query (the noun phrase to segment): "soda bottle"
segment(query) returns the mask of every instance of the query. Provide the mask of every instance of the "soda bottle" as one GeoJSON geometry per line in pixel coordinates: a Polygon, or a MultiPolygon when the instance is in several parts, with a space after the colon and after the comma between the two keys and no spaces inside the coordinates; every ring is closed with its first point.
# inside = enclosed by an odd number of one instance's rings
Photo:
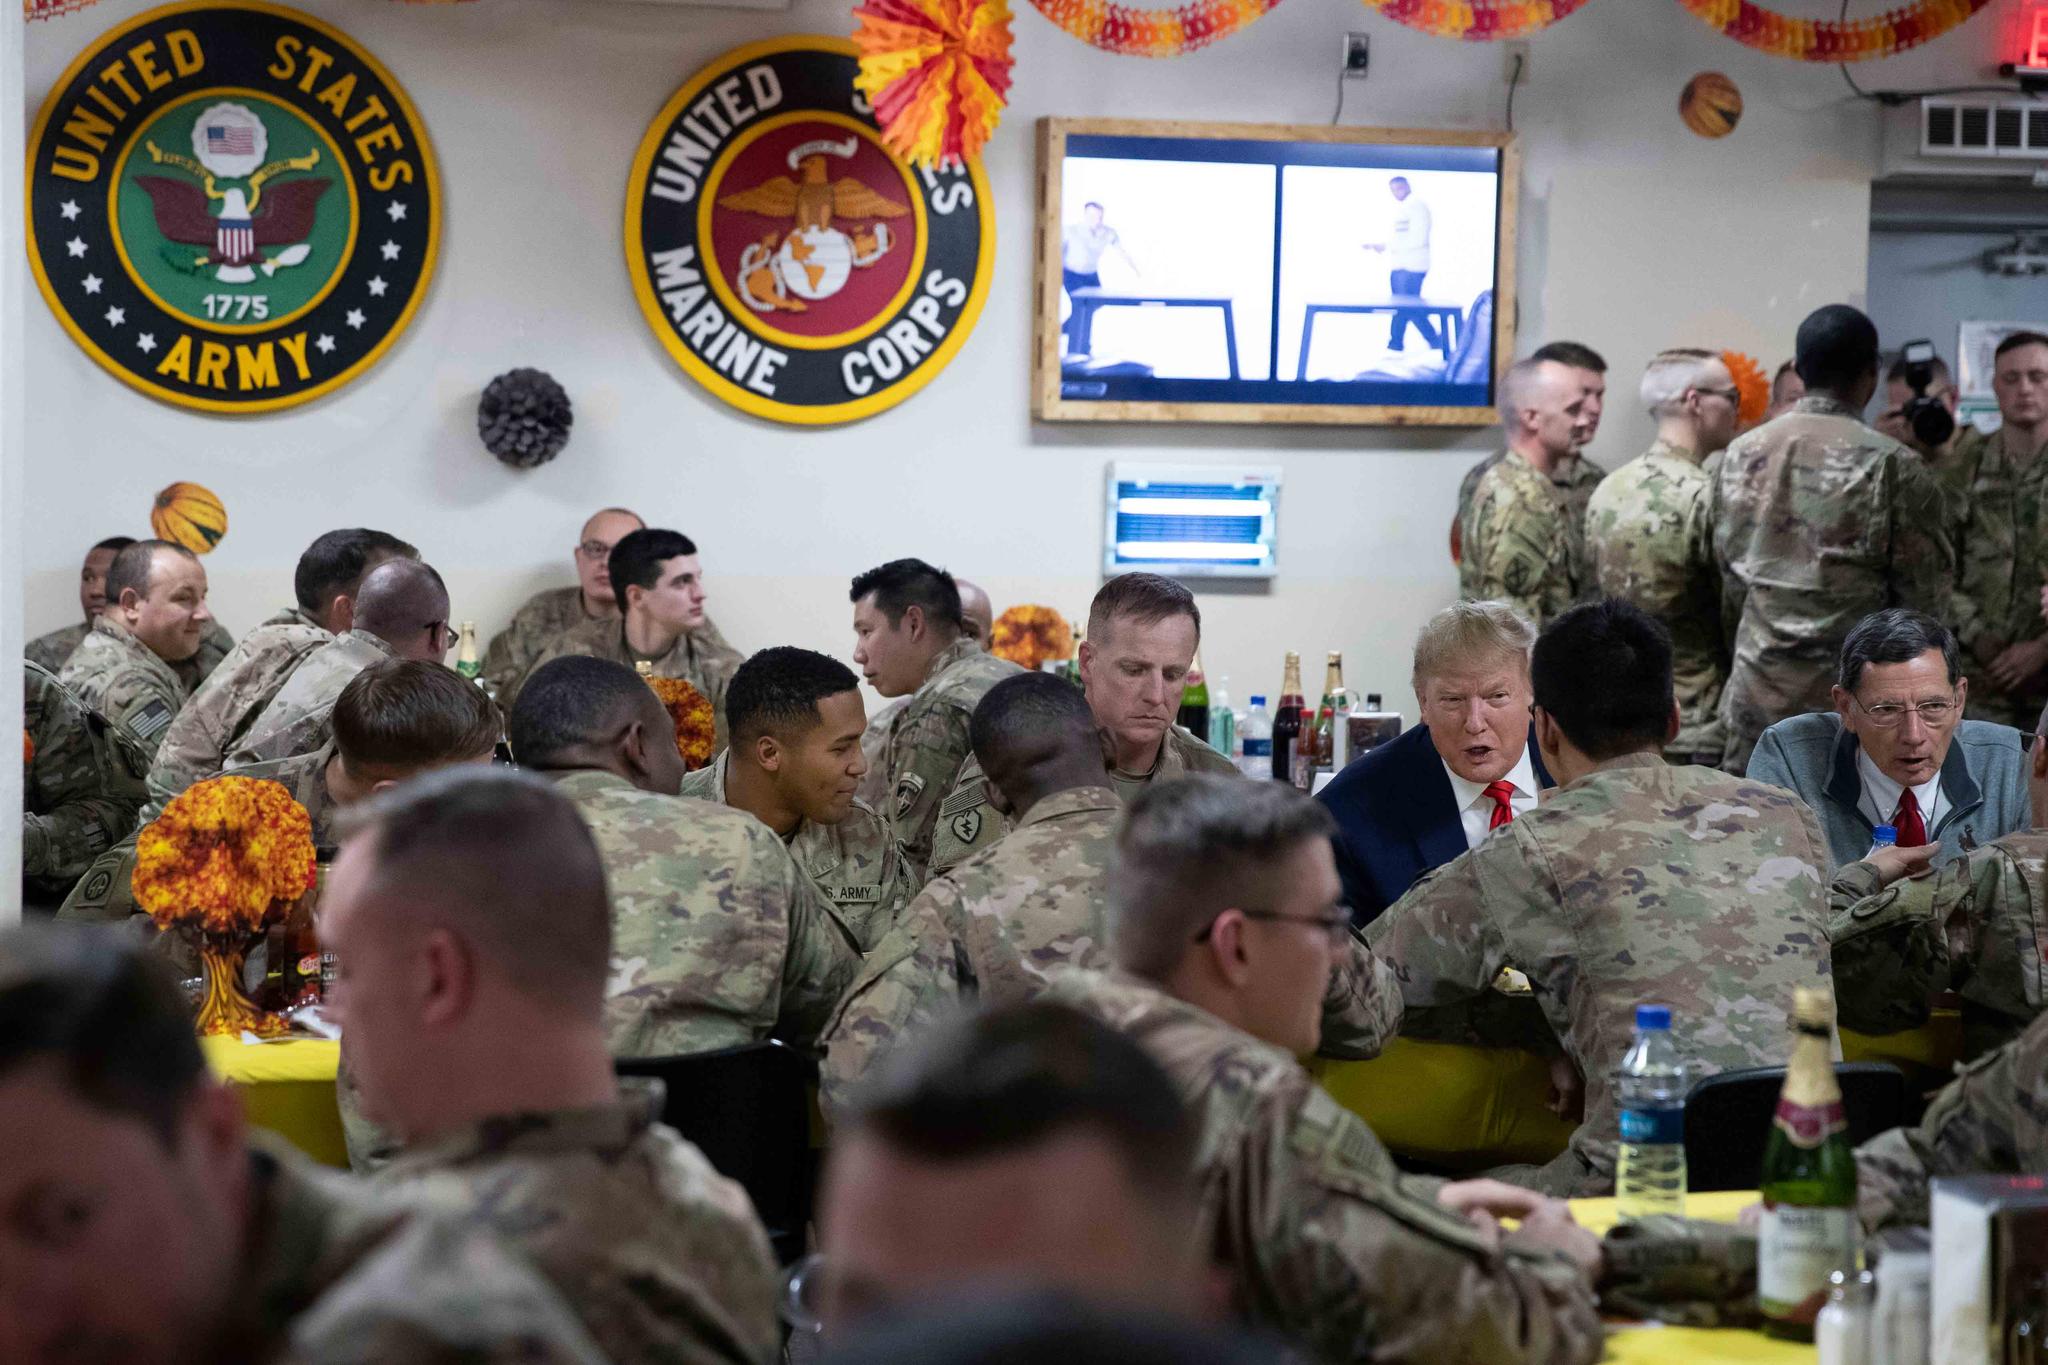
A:
{"type": "Polygon", "coordinates": [[[1251,696],[1241,736],[1242,754],[1239,761],[1241,770],[1248,777],[1264,780],[1274,779],[1273,746],[1274,725],[1266,709],[1266,698],[1260,693],[1251,696]]]}
{"type": "Polygon", "coordinates": [[[1187,677],[1175,723],[1197,737],[1206,739],[1209,723],[1210,699],[1205,677],[1197,653],[1187,677]]]}
{"type": "Polygon", "coordinates": [[[1235,715],[1231,708],[1227,676],[1223,676],[1211,693],[1206,739],[1211,748],[1225,757],[1233,757],[1235,742],[1235,715]]]}
{"type": "Polygon", "coordinates": [[[477,645],[475,624],[471,621],[461,622],[455,666],[455,671],[465,678],[476,682],[481,676],[481,662],[477,645]]]}
{"type": "Polygon", "coordinates": [[[1758,1243],[1758,1298],[1767,1334],[1811,1342],[1817,1314],[1826,1300],[1830,1273],[1858,1268],[1857,1169],[1847,1136],[1840,1089],[1831,1063],[1832,1001],[1825,991],[1802,987],[1795,992],[1793,1048],[1762,1166],[1760,1189],[1763,1210],[1758,1243]]]}
{"type": "Polygon", "coordinates": [[[1286,653],[1283,688],[1273,719],[1271,776],[1278,781],[1293,782],[1296,751],[1303,732],[1302,722],[1303,700],[1300,678],[1300,660],[1298,652],[1286,653]]]}
{"type": "Polygon", "coordinates": [[[1645,1004],[1636,1008],[1634,1039],[1621,1064],[1618,1082],[1619,1122],[1616,1181],[1619,1214],[1624,1221],[1659,1214],[1683,1215],[1686,1189],[1686,1166],[1683,1139],[1683,1116],[1686,1088],[1685,1068],[1671,1033],[1671,1012],[1669,1006],[1645,1004]]]}

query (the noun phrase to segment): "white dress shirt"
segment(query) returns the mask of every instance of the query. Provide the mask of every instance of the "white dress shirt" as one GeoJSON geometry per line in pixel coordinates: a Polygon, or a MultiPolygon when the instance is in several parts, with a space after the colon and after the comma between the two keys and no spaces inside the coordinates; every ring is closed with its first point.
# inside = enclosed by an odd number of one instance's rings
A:
{"type": "MultiPolygon", "coordinates": [[[[1857,770],[1862,783],[1860,809],[1873,825],[1894,825],[1904,786],[1884,773],[1860,746],[1856,756],[1857,770]]],[[[1939,820],[1947,811],[1937,770],[1936,775],[1913,789],[1929,839],[1933,838],[1939,820]]]]}
{"type": "MultiPolygon", "coordinates": [[[[1445,762],[1444,770],[1453,790],[1468,848],[1475,848],[1488,837],[1495,806],[1493,799],[1485,793],[1487,784],[1473,782],[1460,776],[1445,762]]],[[[1513,788],[1508,804],[1517,819],[1538,804],[1538,787],[1529,750],[1526,746],[1515,767],[1504,778],[1513,788]]]]}

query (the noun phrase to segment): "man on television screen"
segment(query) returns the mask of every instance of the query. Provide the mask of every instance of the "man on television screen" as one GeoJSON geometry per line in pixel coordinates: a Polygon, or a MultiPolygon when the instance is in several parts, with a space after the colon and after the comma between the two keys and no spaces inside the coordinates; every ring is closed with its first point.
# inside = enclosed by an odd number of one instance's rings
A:
{"type": "MultiPolygon", "coordinates": [[[[1084,204],[1084,223],[1065,226],[1062,235],[1062,263],[1063,285],[1071,300],[1074,291],[1083,288],[1101,289],[1102,285],[1099,268],[1102,257],[1113,249],[1134,274],[1141,273],[1133,259],[1121,244],[1119,233],[1105,223],[1105,210],[1098,201],[1084,204]]],[[[1089,337],[1077,322],[1084,314],[1077,306],[1068,322],[1069,353],[1080,354],[1089,350],[1089,337]]]]}
{"type": "MultiPolygon", "coordinates": [[[[1409,180],[1397,175],[1389,181],[1389,190],[1396,203],[1389,220],[1387,241],[1366,244],[1366,250],[1386,253],[1390,270],[1390,293],[1396,298],[1419,297],[1431,262],[1432,213],[1427,203],[1413,193],[1409,180]]],[[[1442,339],[1428,314],[1418,309],[1405,309],[1393,314],[1388,349],[1395,352],[1404,351],[1406,331],[1412,322],[1431,349],[1441,349],[1442,339]]]]}

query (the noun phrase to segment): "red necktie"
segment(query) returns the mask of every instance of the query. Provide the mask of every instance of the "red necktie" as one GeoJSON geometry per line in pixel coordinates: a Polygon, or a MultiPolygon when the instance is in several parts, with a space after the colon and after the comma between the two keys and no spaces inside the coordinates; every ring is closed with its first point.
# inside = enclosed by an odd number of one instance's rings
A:
{"type": "Polygon", "coordinates": [[[1491,782],[1484,790],[1484,794],[1495,802],[1495,808],[1491,813],[1488,826],[1490,832],[1512,822],[1514,814],[1510,801],[1514,790],[1512,784],[1504,780],[1491,782]]]}
{"type": "Polygon", "coordinates": [[[1903,790],[1895,818],[1897,844],[1901,847],[1916,847],[1924,845],[1929,841],[1923,817],[1912,789],[1908,788],[1903,790]]]}

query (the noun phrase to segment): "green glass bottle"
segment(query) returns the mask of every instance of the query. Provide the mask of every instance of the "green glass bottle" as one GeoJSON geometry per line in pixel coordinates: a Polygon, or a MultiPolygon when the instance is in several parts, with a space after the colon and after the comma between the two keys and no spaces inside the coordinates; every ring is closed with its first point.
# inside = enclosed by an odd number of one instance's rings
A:
{"type": "Polygon", "coordinates": [[[1793,1050],[1762,1164],[1760,1192],[1763,1210],[1758,1247],[1758,1298],[1767,1334],[1811,1342],[1816,1314],[1826,1301],[1831,1271],[1856,1272],[1859,1249],[1856,1165],[1847,1134],[1840,1089],[1831,1062],[1832,1000],[1823,989],[1799,988],[1795,993],[1793,1050]]]}
{"type": "Polygon", "coordinates": [[[1208,732],[1210,699],[1205,676],[1197,652],[1187,675],[1176,718],[1176,723],[1198,737],[1206,740],[1208,732]]]}

